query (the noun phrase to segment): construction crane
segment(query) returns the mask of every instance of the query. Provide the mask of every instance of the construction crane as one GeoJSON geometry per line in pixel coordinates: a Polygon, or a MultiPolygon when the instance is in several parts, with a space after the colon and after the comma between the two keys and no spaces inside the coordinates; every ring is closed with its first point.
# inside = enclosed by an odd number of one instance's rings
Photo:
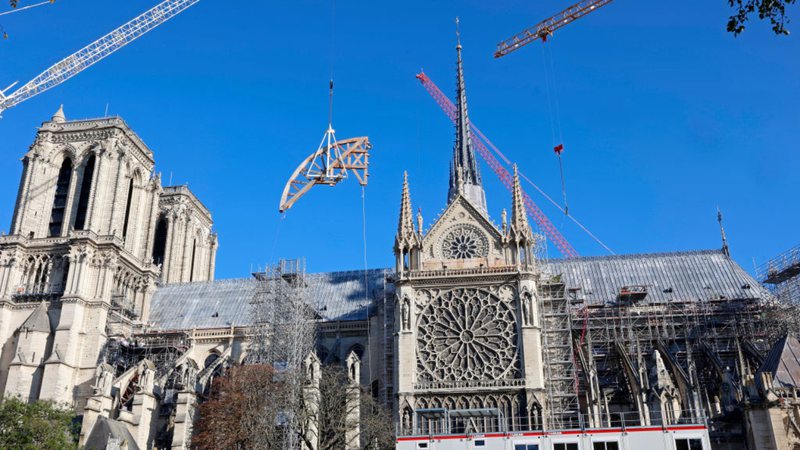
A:
{"type": "Polygon", "coordinates": [[[613,0],[590,0],[577,3],[571,6],[557,14],[499,43],[494,54],[494,58],[499,58],[508,54],[536,40],[541,39],[544,41],[556,30],[610,3],[613,0]]]}
{"type": "MultiPolygon", "coordinates": [[[[577,252],[560,232],[555,227],[541,210],[525,192],[523,192],[524,202],[528,215],[536,222],[539,227],[554,244],[565,258],[574,258],[579,256],[577,252]]],[[[508,171],[491,153],[481,139],[486,140],[485,136],[477,128],[474,124],[470,122],[470,129],[474,137],[480,137],[472,140],[475,148],[484,160],[500,179],[503,184],[509,191],[513,191],[513,177],[508,171]]],[[[425,73],[419,73],[416,77],[449,118],[455,123],[457,116],[456,107],[452,102],[425,73]]]]}
{"type": "Polygon", "coordinates": [[[15,82],[0,92],[0,113],[32,97],[58,85],[89,67],[197,3],[200,0],[165,0],[157,5],[50,67],[45,71],[12,93],[5,94],[18,83],[15,82]]]}

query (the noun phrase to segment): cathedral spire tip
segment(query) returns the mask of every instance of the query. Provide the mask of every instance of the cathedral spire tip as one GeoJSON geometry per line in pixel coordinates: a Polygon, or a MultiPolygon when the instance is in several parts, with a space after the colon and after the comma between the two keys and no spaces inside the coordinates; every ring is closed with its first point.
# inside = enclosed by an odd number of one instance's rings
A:
{"type": "Polygon", "coordinates": [[[457,78],[456,101],[456,137],[450,171],[450,179],[448,197],[448,203],[452,202],[459,194],[470,200],[473,205],[483,212],[487,212],[485,193],[482,187],[481,179],[472,145],[470,125],[468,115],[466,94],[463,69],[462,50],[460,39],[460,23],[457,17],[456,23],[457,47],[457,78]]]}

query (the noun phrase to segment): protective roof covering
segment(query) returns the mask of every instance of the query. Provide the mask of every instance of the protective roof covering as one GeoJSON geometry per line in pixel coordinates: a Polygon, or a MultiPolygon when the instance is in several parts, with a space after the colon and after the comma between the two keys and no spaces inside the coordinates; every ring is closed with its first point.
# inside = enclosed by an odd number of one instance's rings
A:
{"type": "Polygon", "coordinates": [[[546,261],[542,270],[553,275],[561,274],[568,287],[582,289],[581,295],[590,305],[616,302],[622,288],[628,286],[646,286],[647,292],[644,302],[688,302],[702,300],[763,298],[769,296],[768,291],[731,259],[720,250],[705,250],[685,252],[621,255],[567,259],[555,259],[546,261]]]}
{"type": "MultiPolygon", "coordinates": [[[[249,324],[250,305],[258,287],[258,281],[254,278],[221,280],[217,281],[168,285],[157,289],[151,302],[149,322],[152,328],[158,330],[223,328],[233,326],[245,326],[249,324]]],[[[393,288],[385,279],[392,271],[385,269],[373,269],[366,271],[355,271],[305,274],[305,282],[308,289],[309,301],[323,321],[342,321],[365,320],[374,301],[383,298],[385,290],[391,295],[393,288]]]]}
{"type": "MultiPolygon", "coordinates": [[[[773,380],[772,385],[768,388],[777,389],[794,389],[800,386],[800,342],[793,336],[787,335],[775,343],[766,358],[762,366],[759,370],[759,374],[764,373],[769,373],[773,380]]],[[[761,378],[759,375],[757,382],[761,383],[761,378]]]]}

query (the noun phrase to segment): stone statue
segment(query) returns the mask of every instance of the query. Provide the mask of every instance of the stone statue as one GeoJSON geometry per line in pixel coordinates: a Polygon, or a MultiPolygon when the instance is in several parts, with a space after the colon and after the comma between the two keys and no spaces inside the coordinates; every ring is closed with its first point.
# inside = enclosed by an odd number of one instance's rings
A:
{"type": "Polygon", "coordinates": [[[110,396],[113,382],[114,374],[110,366],[106,364],[102,364],[97,367],[96,371],[94,391],[94,395],[110,396]]]}
{"type": "Polygon", "coordinates": [[[530,312],[530,298],[529,294],[525,293],[522,297],[523,320],[524,325],[529,325],[531,321],[530,312]]]}
{"type": "Polygon", "coordinates": [[[410,330],[410,304],[408,298],[404,298],[401,309],[402,319],[402,330],[410,330]]]}

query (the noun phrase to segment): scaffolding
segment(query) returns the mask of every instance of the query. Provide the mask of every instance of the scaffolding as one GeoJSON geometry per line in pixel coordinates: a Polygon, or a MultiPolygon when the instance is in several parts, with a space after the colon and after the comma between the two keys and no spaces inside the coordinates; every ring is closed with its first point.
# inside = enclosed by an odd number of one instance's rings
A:
{"type": "Polygon", "coordinates": [[[800,244],[786,251],[771,259],[757,269],[757,277],[776,297],[781,302],[793,305],[800,305],[800,244]]]}
{"type": "Polygon", "coordinates": [[[174,367],[176,361],[191,347],[190,336],[186,331],[170,331],[151,333],[137,334],[129,338],[118,336],[110,338],[107,342],[101,354],[101,360],[114,368],[117,376],[121,375],[141,361],[147,359],[155,365],[157,378],[167,375],[174,367]]]}
{"type": "Polygon", "coordinates": [[[576,428],[580,425],[576,421],[579,416],[575,362],[572,341],[572,323],[570,313],[570,301],[567,297],[566,284],[556,277],[539,285],[540,313],[542,328],[543,367],[546,381],[547,406],[546,411],[547,427],[551,429],[563,429],[576,428]]]}
{"type": "Polygon", "coordinates": [[[743,439],[744,431],[734,412],[745,399],[744,382],[752,378],[762,363],[773,339],[769,317],[769,305],[761,299],[718,299],[685,302],[655,303],[637,303],[619,302],[609,305],[590,305],[575,301],[571,312],[573,339],[579,352],[585,355],[578,369],[581,382],[577,390],[587,392],[581,397],[582,409],[591,410],[591,406],[609,423],[599,423],[594,426],[618,426],[619,418],[632,412],[638,414],[640,425],[676,422],[682,419],[652,405],[654,359],[658,353],[680,392],[682,414],[690,414],[694,420],[709,420],[712,438],[725,442],[737,442],[743,439]],[[594,392],[595,398],[589,398],[589,392],[594,392]]]}

